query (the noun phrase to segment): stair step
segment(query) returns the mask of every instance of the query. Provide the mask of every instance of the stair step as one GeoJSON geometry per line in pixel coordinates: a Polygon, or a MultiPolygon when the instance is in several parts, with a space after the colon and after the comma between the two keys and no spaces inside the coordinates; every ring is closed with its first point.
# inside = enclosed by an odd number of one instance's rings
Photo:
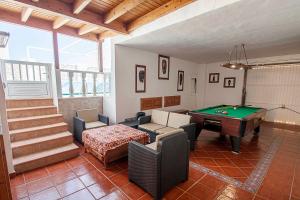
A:
{"type": "Polygon", "coordinates": [[[38,106],[36,107],[29,107],[15,108],[11,108],[7,109],[7,115],[8,119],[19,118],[21,118],[33,116],[37,116],[46,115],[57,114],[57,110],[56,106],[38,106]]]}
{"type": "Polygon", "coordinates": [[[6,100],[6,107],[9,108],[18,108],[27,107],[44,106],[49,106],[53,105],[53,99],[49,98],[43,98],[39,99],[14,99],[6,100]]]}
{"type": "Polygon", "coordinates": [[[79,154],[79,147],[76,145],[72,143],[72,144],[57,148],[41,152],[35,153],[17,158],[13,159],[13,162],[16,173],[19,173],[37,168],[55,163],[78,156],[79,154]]]}
{"type": "Polygon", "coordinates": [[[41,126],[39,126],[21,129],[13,130],[9,132],[10,136],[11,142],[15,142],[30,139],[45,136],[58,133],[60,132],[64,132],[68,130],[68,124],[64,122],[60,123],[52,124],[41,126]]]}
{"type": "Polygon", "coordinates": [[[12,130],[28,128],[33,127],[46,125],[51,124],[59,123],[64,121],[63,119],[63,115],[61,114],[55,114],[51,115],[46,115],[29,117],[10,119],[8,119],[9,130],[11,131],[12,130]]]}
{"type": "Polygon", "coordinates": [[[64,146],[73,142],[73,136],[70,132],[66,131],[66,132],[59,133],[51,135],[35,138],[11,143],[13,158],[15,158],[23,156],[37,152],[41,152],[47,150],[59,147],[64,146]]]}

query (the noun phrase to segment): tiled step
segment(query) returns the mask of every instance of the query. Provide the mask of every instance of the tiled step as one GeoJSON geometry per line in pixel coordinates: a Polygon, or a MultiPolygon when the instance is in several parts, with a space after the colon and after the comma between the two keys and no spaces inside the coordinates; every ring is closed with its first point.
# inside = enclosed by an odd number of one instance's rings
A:
{"type": "Polygon", "coordinates": [[[63,146],[70,144],[73,142],[73,136],[70,132],[66,131],[66,132],[59,133],[51,135],[25,140],[11,143],[13,158],[15,158],[27,155],[34,153],[43,151],[63,146]]]}
{"type": "Polygon", "coordinates": [[[63,116],[60,114],[56,114],[52,115],[48,115],[29,117],[22,118],[8,119],[9,131],[10,129],[10,131],[18,129],[22,129],[27,128],[40,126],[58,123],[63,122],[63,116]]]}
{"type": "Polygon", "coordinates": [[[53,104],[53,99],[45,98],[43,99],[16,99],[6,100],[6,107],[9,108],[15,108],[30,107],[47,106],[52,106],[53,104]]]}
{"type": "Polygon", "coordinates": [[[13,108],[7,109],[7,115],[8,119],[19,118],[34,116],[49,115],[53,114],[57,114],[57,108],[54,106],[41,106],[37,107],[31,107],[17,108],[13,108]]]}
{"type": "Polygon", "coordinates": [[[10,133],[10,137],[12,143],[13,142],[30,139],[40,137],[58,133],[60,132],[64,132],[68,130],[68,124],[64,122],[60,123],[59,123],[41,126],[33,127],[22,129],[13,130],[8,133],[10,133]]]}
{"type": "Polygon", "coordinates": [[[79,155],[79,149],[77,145],[73,144],[69,144],[69,145],[41,152],[28,155],[13,159],[13,162],[16,173],[20,173],[26,171],[51,164],[77,156],[79,155]]]}

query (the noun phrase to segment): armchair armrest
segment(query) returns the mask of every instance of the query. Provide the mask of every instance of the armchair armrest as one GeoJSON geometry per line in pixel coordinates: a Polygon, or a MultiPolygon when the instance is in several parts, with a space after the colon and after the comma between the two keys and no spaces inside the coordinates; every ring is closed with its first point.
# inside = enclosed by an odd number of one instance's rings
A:
{"type": "Polygon", "coordinates": [[[82,119],[78,117],[73,117],[73,122],[74,132],[74,136],[77,141],[81,143],[82,143],[82,132],[86,129],[85,125],[85,121],[82,119]]]}
{"type": "Polygon", "coordinates": [[[149,123],[151,122],[151,116],[143,116],[139,118],[138,121],[138,125],[149,123]]]}
{"type": "Polygon", "coordinates": [[[190,139],[190,149],[193,150],[194,150],[195,146],[195,141],[197,140],[196,135],[196,124],[194,123],[190,123],[190,124],[179,127],[185,130],[184,131],[187,133],[188,137],[189,141],[190,139]]]}
{"type": "Polygon", "coordinates": [[[99,121],[104,123],[108,125],[109,125],[109,117],[107,116],[103,116],[105,115],[98,114],[98,119],[99,121]]]}
{"type": "Polygon", "coordinates": [[[130,117],[132,118],[127,118],[123,121],[128,122],[136,121],[138,119],[135,117],[130,117]]]}

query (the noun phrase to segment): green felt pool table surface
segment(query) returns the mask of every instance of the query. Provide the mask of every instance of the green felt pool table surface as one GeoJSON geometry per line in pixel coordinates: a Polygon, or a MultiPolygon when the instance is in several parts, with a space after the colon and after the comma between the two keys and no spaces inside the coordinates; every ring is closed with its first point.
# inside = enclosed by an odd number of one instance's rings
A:
{"type": "Polygon", "coordinates": [[[249,107],[245,106],[241,107],[236,107],[238,108],[234,109],[234,106],[226,105],[218,105],[220,106],[216,106],[202,109],[195,110],[191,112],[193,112],[207,114],[213,115],[217,115],[231,117],[241,119],[246,117],[256,112],[262,108],[253,107],[249,107]],[[225,114],[217,112],[218,111],[225,111],[228,113],[226,114],[225,114]]]}

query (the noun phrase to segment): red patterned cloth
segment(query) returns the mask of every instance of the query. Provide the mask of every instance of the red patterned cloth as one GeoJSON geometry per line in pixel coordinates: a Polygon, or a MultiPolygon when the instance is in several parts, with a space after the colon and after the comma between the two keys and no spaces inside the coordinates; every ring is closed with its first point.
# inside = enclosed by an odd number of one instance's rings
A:
{"type": "Polygon", "coordinates": [[[134,141],[142,139],[144,139],[145,142],[149,142],[149,138],[148,134],[142,131],[121,124],[117,124],[117,125],[108,126],[104,127],[87,130],[84,131],[82,137],[84,145],[94,150],[99,156],[104,157],[105,157],[107,151],[110,150],[118,148],[118,147],[130,142],[130,141],[134,141]]]}

